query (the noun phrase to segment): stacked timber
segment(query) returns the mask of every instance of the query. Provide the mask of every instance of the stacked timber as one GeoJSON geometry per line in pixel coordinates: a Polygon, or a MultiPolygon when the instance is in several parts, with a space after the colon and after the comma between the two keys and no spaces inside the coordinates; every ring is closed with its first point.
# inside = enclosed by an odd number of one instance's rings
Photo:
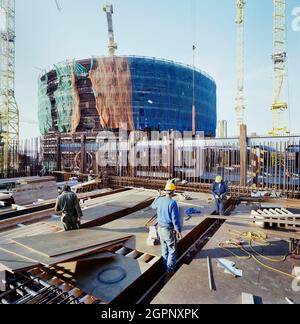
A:
{"type": "Polygon", "coordinates": [[[62,232],[58,229],[53,228],[54,233],[42,234],[31,236],[34,233],[26,233],[24,237],[19,237],[18,233],[10,233],[3,237],[0,246],[0,269],[9,271],[14,273],[22,271],[26,269],[34,268],[40,265],[51,266],[64,262],[104,251],[115,245],[124,242],[132,236],[121,233],[112,233],[98,228],[90,229],[85,229],[67,232],[62,232]]]}

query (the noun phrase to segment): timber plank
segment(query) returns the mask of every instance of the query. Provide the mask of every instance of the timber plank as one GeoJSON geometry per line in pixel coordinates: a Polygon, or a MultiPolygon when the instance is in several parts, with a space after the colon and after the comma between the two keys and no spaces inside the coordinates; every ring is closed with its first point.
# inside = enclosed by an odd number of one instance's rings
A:
{"type": "Polygon", "coordinates": [[[15,255],[7,251],[1,250],[0,253],[0,271],[19,272],[31,269],[37,265],[34,261],[15,255]]]}
{"type": "Polygon", "coordinates": [[[23,246],[43,255],[47,257],[53,257],[76,251],[109,243],[109,242],[127,238],[128,234],[125,238],[123,233],[114,233],[107,231],[99,229],[82,229],[80,230],[57,233],[53,234],[39,235],[33,237],[29,237],[19,238],[13,239],[13,241],[23,246]]]}
{"type": "Polygon", "coordinates": [[[92,254],[108,250],[112,245],[123,243],[125,239],[116,241],[107,244],[101,245],[91,248],[87,248],[82,250],[76,251],[55,257],[49,258],[33,251],[22,246],[16,243],[12,243],[5,245],[0,245],[0,260],[2,257],[2,252],[5,256],[8,253],[13,254],[13,255],[24,259],[36,265],[36,266],[41,264],[47,266],[52,266],[58,263],[66,262],[72,260],[82,257],[88,256],[92,254]]]}

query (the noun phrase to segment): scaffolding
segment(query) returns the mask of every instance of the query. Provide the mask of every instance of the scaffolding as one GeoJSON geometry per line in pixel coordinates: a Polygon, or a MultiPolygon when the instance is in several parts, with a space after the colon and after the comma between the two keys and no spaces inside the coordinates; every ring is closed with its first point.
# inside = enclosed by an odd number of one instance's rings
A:
{"type": "Polygon", "coordinates": [[[55,72],[57,76],[57,84],[53,96],[51,94],[49,87],[50,82],[48,73],[46,74],[39,79],[38,90],[38,112],[40,131],[42,135],[47,134],[52,128],[56,126],[60,132],[76,132],[78,126],[80,122],[81,115],[80,108],[80,100],[77,85],[77,80],[88,77],[88,72],[86,68],[77,62],[73,61],[74,62],[62,63],[55,66],[55,72]],[[55,107],[57,119],[54,126],[52,110],[55,107]],[[55,100],[55,106],[53,102],[51,102],[55,100]]]}
{"type": "Polygon", "coordinates": [[[2,127],[0,136],[2,139],[2,151],[0,157],[0,168],[4,174],[8,175],[11,170],[17,170],[19,163],[18,155],[19,133],[19,112],[15,97],[15,0],[0,0],[0,110],[2,127]]]}
{"type": "Polygon", "coordinates": [[[280,136],[289,135],[290,131],[288,125],[287,115],[288,111],[288,105],[286,101],[285,94],[286,80],[287,76],[286,67],[287,58],[286,45],[286,0],[274,0],[274,53],[272,57],[273,62],[274,84],[274,91],[273,104],[271,109],[272,111],[272,129],[270,134],[274,136],[280,136]]]}
{"type": "Polygon", "coordinates": [[[43,135],[47,134],[50,130],[52,126],[51,102],[47,92],[48,84],[48,75],[45,75],[44,77],[39,80],[38,89],[38,114],[40,131],[42,135],[43,135]]]}

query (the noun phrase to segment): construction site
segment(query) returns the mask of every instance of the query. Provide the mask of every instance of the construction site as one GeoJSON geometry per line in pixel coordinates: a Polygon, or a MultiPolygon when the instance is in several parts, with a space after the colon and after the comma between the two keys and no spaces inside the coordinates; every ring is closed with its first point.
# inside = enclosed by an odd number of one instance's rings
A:
{"type": "MultiPolygon", "coordinates": [[[[273,92],[270,96],[270,104],[258,119],[265,124],[271,120],[265,135],[250,133],[245,117],[248,110],[245,86],[245,23],[249,1],[239,0],[233,1],[236,55],[235,61],[236,96],[232,100],[232,113],[227,120],[220,120],[218,112],[218,82],[196,66],[197,45],[191,43],[192,65],[171,60],[137,55],[118,55],[113,16],[116,5],[99,2],[99,17],[108,24],[108,52],[86,58],[64,60],[41,72],[37,81],[37,92],[29,95],[37,97],[36,115],[41,136],[29,139],[20,137],[22,123],[15,85],[18,72],[16,68],[16,0],[0,0],[0,304],[190,305],[209,304],[300,304],[300,132],[291,131],[289,120],[297,117],[291,116],[288,97],[287,0],[273,0],[273,39],[266,40],[274,45],[269,61],[273,71],[273,92]],[[163,259],[160,209],[154,207],[160,199],[171,194],[178,207],[180,237],[176,241],[176,266],[167,273],[163,259]],[[68,230],[64,222],[65,214],[58,202],[68,188],[76,195],[82,215],[77,229],[68,230]],[[213,188],[222,182],[227,189],[222,201],[224,212],[220,209],[220,201],[213,188]],[[228,121],[234,121],[236,136],[229,136],[228,121]]],[[[64,1],[49,1],[59,12],[64,10],[64,1]]]]}

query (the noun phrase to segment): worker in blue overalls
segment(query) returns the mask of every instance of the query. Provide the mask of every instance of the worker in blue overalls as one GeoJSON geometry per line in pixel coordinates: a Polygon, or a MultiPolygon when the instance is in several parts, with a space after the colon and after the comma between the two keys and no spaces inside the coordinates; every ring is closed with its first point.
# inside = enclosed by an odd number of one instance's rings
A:
{"type": "Polygon", "coordinates": [[[216,205],[216,210],[217,214],[223,216],[225,211],[225,203],[226,197],[229,191],[227,184],[224,182],[221,176],[217,176],[213,185],[212,192],[213,195],[215,199],[216,205]]]}
{"type": "Polygon", "coordinates": [[[156,199],[152,205],[152,208],[157,210],[158,222],[159,227],[158,231],[161,243],[163,261],[167,271],[167,276],[168,280],[174,273],[177,260],[177,241],[182,239],[182,231],[180,219],[179,210],[177,203],[173,198],[175,193],[176,187],[173,183],[168,182],[165,188],[166,194],[165,196],[161,196],[156,199]]]}

